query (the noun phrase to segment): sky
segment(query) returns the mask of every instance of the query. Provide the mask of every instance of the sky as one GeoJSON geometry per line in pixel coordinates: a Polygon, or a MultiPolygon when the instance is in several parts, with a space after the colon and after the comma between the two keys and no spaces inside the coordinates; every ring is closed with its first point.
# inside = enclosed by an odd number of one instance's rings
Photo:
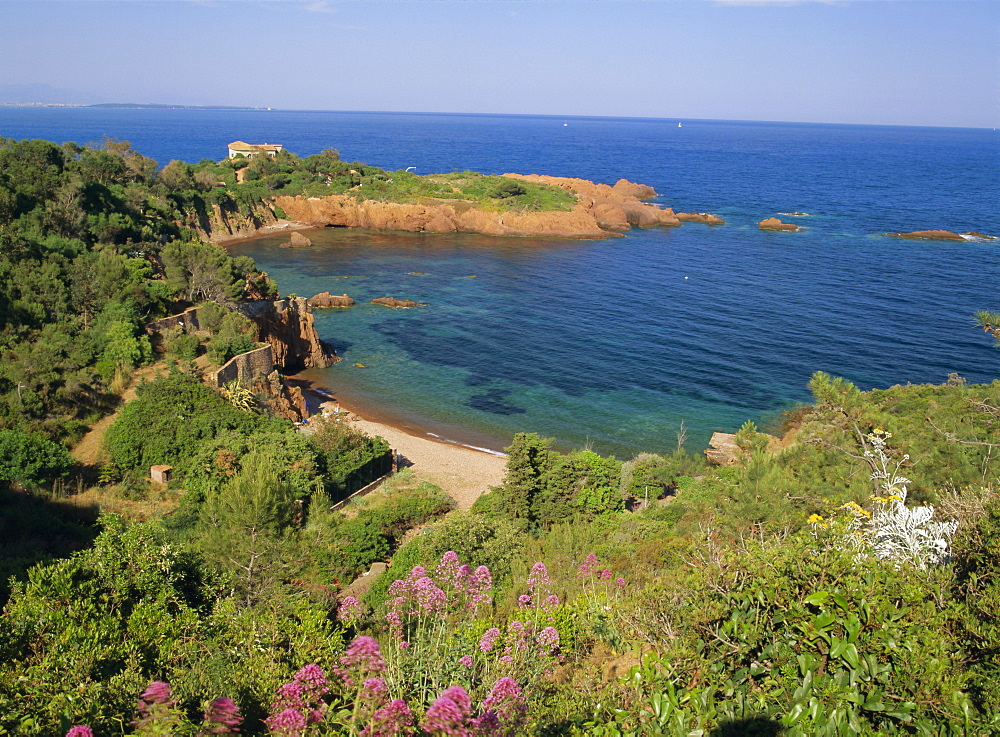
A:
{"type": "Polygon", "coordinates": [[[981,127],[1000,128],[1000,0],[274,0],[0,0],[0,102],[25,92],[17,85],[49,85],[73,101],[255,106],[285,109],[540,114],[981,127]]]}

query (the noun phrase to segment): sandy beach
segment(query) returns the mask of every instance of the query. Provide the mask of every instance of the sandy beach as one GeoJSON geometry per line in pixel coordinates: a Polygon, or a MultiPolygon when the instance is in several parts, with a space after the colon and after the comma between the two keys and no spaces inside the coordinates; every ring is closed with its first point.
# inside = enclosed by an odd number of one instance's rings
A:
{"type": "Polygon", "coordinates": [[[398,426],[372,418],[371,413],[349,401],[345,402],[334,390],[316,385],[303,377],[292,377],[292,383],[300,387],[306,396],[311,412],[319,413],[318,404],[329,401],[337,402],[341,409],[353,415],[352,425],[367,435],[380,436],[399,454],[401,466],[410,467],[415,475],[440,487],[456,501],[458,510],[467,511],[478,497],[503,481],[506,456],[429,437],[416,428],[398,426]]]}

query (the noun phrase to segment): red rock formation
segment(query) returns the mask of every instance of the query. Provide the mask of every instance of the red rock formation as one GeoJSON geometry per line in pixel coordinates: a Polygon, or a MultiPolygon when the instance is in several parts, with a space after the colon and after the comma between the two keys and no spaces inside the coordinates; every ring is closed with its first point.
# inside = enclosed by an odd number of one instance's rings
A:
{"type": "Polygon", "coordinates": [[[275,300],[263,300],[237,304],[237,310],[252,321],[256,328],[255,341],[272,344],[275,363],[284,373],[293,373],[307,368],[326,367],[339,360],[333,351],[320,340],[315,328],[313,316],[310,312],[305,299],[298,297],[275,300]]]}
{"type": "Polygon", "coordinates": [[[647,199],[658,196],[656,192],[651,186],[634,183],[622,178],[613,186],[613,190],[617,193],[627,197],[633,197],[639,199],[647,199]]]}
{"type": "Polygon", "coordinates": [[[535,175],[504,174],[509,178],[560,187],[578,198],[573,211],[513,212],[496,213],[463,203],[425,201],[419,205],[359,200],[350,195],[331,195],[323,198],[277,197],[274,202],[291,219],[318,227],[329,226],[431,233],[469,232],[498,236],[521,236],[575,238],[604,238],[631,227],[673,226],[681,223],[671,209],[643,203],[641,199],[657,195],[653,188],[621,179],[613,187],[581,179],[535,175]]]}
{"type": "Polygon", "coordinates": [[[307,301],[308,306],[312,308],[340,308],[353,306],[356,302],[346,294],[339,296],[324,292],[311,297],[307,301]]]}
{"type": "Polygon", "coordinates": [[[905,233],[888,233],[887,235],[904,239],[923,240],[941,240],[962,241],[966,240],[962,236],[954,232],[943,230],[922,230],[905,233]]]}
{"type": "Polygon", "coordinates": [[[801,228],[796,224],[783,223],[780,219],[773,217],[760,221],[757,226],[762,230],[779,231],[797,231],[801,228]]]}

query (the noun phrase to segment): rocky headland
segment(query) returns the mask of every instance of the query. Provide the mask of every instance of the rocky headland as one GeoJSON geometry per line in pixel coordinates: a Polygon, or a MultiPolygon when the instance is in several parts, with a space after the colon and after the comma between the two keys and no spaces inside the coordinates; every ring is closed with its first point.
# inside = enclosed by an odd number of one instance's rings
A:
{"type": "MultiPolygon", "coordinates": [[[[622,179],[612,186],[581,179],[507,173],[504,177],[558,187],[572,194],[577,202],[570,211],[499,211],[483,208],[465,200],[440,198],[424,198],[418,203],[399,203],[359,199],[347,193],[322,197],[276,196],[274,203],[290,220],[313,227],[341,227],[408,232],[449,233],[461,232],[497,236],[543,237],[593,239],[610,237],[634,227],[677,226],[683,221],[669,208],[662,208],[641,201],[657,195],[653,188],[622,179]]],[[[723,221],[705,214],[695,214],[685,219],[716,224],[723,221]]]]}

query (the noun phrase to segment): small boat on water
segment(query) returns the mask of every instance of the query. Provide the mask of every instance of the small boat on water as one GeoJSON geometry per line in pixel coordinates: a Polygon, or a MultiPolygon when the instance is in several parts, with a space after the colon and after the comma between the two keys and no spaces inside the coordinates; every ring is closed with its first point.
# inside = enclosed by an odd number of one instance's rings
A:
{"type": "Polygon", "coordinates": [[[682,127],[682,123],[680,122],[679,121],[677,127],[680,128],[682,127]]]}

